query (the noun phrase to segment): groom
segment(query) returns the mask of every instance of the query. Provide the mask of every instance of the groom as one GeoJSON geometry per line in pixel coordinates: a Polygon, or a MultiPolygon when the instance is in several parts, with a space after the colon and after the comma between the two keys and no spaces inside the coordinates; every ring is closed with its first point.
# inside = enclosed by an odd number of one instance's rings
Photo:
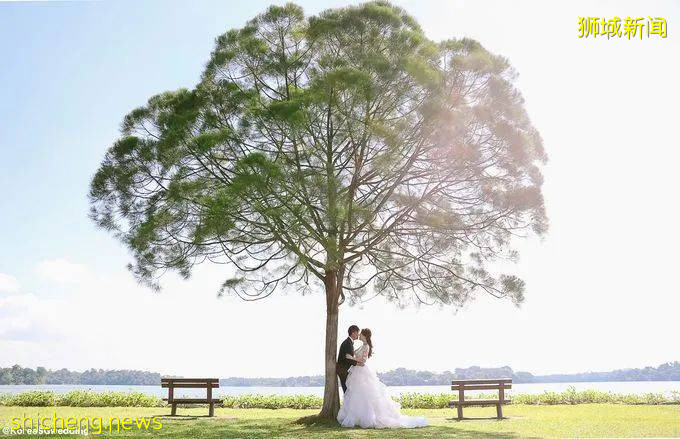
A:
{"type": "Polygon", "coordinates": [[[344,393],[347,389],[346,384],[349,368],[354,365],[362,366],[365,363],[346,358],[346,354],[352,356],[354,355],[353,340],[358,339],[360,328],[355,325],[351,325],[348,330],[349,336],[341,345],[339,351],[336,368],[336,372],[339,378],[344,393]]]}

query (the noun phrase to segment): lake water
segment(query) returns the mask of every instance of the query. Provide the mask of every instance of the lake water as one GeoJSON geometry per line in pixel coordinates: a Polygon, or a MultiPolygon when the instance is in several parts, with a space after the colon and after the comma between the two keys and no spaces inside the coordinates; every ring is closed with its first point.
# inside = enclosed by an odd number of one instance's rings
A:
{"type": "MultiPolygon", "coordinates": [[[[513,384],[513,388],[508,394],[517,393],[536,394],[551,391],[562,392],[572,385],[578,391],[591,389],[608,392],[627,394],[661,393],[669,397],[674,390],[680,392],[680,381],[645,381],[643,382],[593,382],[513,384]]],[[[115,385],[0,385],[0,393],[7,393],[12,394],[34,390],[46,390],[63,393],[75,390],[90,390],[96,392],[114,391],[119,392],[138,392],[161,397],[167,396],[167,389],[163,389],[159,386],[115,385]]],[[[323,387],[265,387],[261,386],[245,387],[229,387],[214,388],[213,395],[230,395],[257,394],[268,395],[272,394],[285,395],[301,394],[323,396],[323,387]]],[[[389,386],[389,392],[394,395],[413,392],[435,394],[452,392],[449,386],[389,386]]],[[[190,397],[204,395],[206,390],[194,389],[177,389],[175,396],[185,395],[190,397]]]]}

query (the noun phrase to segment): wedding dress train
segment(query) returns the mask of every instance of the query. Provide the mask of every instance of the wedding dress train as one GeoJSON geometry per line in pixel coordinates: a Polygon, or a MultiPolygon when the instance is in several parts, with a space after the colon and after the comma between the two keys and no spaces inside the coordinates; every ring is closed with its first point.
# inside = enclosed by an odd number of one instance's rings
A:
{"type": "MultiPolygon", "coordinates": [[[[366,363],[364,366],[351,366],[346,382],[347,388],[342,405],[337,417],[342,427],[381,428],[410,428],[428,426],[427,420],[423,417],[412,417],[401,414],[401,405],[393,400],[388,393],[387,386],[380,381],[377,375],[366,363]]],[[[365,344],[354,353],[356,358],[367,358],[368,346],[365,344]]]]}

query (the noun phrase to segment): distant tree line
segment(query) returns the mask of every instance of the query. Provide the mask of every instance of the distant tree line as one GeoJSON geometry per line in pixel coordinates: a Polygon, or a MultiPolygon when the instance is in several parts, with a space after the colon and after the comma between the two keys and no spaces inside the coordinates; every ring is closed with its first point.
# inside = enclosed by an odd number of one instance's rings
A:
{"type": "Polygon", "coordinates": [[[101,385],[159,385],[161,374],[144,371],[134,370],[112,370],[92,369],[81,372],[71,371],[64,368],[57,370],[48,370],[42,366],[35,369],[25,368],[17,365],[7,368],[0,368],[0,385],[19,384],[78,384],[101,385]]]}
{"type": "Polygon", "coordinates": [[[534,376],[532,381],[526,382],[581,382],[626,381],[680,381],[680,362],[676,361],[662,364],[657,367],[649,367],[634,369],[623,369],[606,372],[591,372],[572,374],[557,374],[538,376],[534,376]]]}
{"type": "MultiPolygon", "coordinates": [[[[410,385],[447,385],[454,379],[465,379],[510,377],[515,380],[521,375],[513,373],[511,367],[493,368],[482,368],[475,366],[467,369],[457,369],[453,372],[447,371],[440,373],[425,371],[419,371],[400,368],[387,372],[377,373],[382,382],[389,386],[410,385]]],[[[220,380],[220,386],[267,386],[290,387],[324,386],[324,380],[321,375],[308,376],[281,378],[249,378],[233,377],[220,380]]]]}
{"type": "MultiPolygon", "coordinates": [[[[477,379],[507,377],[512,378],[515,383],[585,382],[624,381],[680,381],[680,362],[675,361],[663,364],[657,367],[647,367],[639,369],[623,369],[606,372],[591,372],[572,374],[533,375],[528,372],[515,372],[508,366],[497,368],[484,368],[477,366],[466,368],[456,368],[454,372],[448,371],[439,373],[427,371],[419,371],[401,368],[386,372],[378,373],[381,381],[390,386],[447,385],[454,379],[477,379]]],[[[0,368],[0,384],[74,384],[129,385],[159,385],[161,374],[135,370],[112,370],[92,369],[82,372],[70,371],[66,369],[48,370],[43,367],[32,368],[23,368],[17,365],[7,368],[0,368]]],[[[249,378],[235,377],[220,379],[220,386],[312,387],[324,385],[324,377],[320,375],[282,378],[249,378]]]]}
{"type": "MultiPolygon", "coordinates": [[[[386,372],[378,373],[382,382],[389,386],[407,385],[411,386],[424,385],[449,385],[453,379],[478,379],[508,377],[516,383],[582,382],[615,381],[680,381],[680,362],[675,361],[663,364],[657,367],[647,367],[640,369],[624,369],[607,372],[591,372],[572,374],[534,375],[528,372],[515,372],[508,366],[497,368],[484,368],[477,366],[466,368],[456,368],[454,372],[448,371],[439,373],[427,371],[419,371],[401,368],[386,372]]],[[[282,378],[244,378],[234,377],[219,380],[222,386],[269,386],[292,387],[323,386],[323,376],[309,376],[282,378]]]]}

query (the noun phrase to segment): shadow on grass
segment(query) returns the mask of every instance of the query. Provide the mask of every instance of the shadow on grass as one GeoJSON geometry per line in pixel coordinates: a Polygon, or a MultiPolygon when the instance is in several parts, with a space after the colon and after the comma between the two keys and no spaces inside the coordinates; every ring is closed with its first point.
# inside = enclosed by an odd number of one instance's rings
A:
{"type": "Polygon", "coordinates": [[[331,428],[308,427],[303,434],[308,433],[313,437],[335,438],[348,437],[369,437],[400,438],[428,438],[455,437],[461,439],[474,439],[483,438],[506,439],[515,439],[521,436],[511,433],[499,433],[479,432],[464,430],[452,427],[437,425],[410,429],[372,429],[350,428],[337,427],[331,428]]]}
{"type": "MultiPolygon", "coordinates": [[[[365,429],[327,428],[311,427],[299,429],[286,428],[283,424],[275,426],[234,423],[222,424],[195,425],[190,428],[174,428],[165,424],[162,430],[154,433],[154,437],[173,438],[197,438],[206,439],[239,438],[257,439],[280,438],[298,438],[303,437],[307,439],[334,438],[338,439],[343,438],[433,438],[454,437],[460,439],[478,439],[482,438],[499,439],[515,439],[528,437],[510,433],[478,432],[447,427],[435,426],[407,430],[399,429],[383,430],[365,429]]],[[[103,437],[149,437],[149,432],[122,432],[100,435],[103,437]]]]}
{"type": "Polygon", "coordinates": [[[165,413],[160,414],[154,414],[145,416],[141,416],[138,418],[143,419],[141,418],[148,419],[159,418],[163,420],[172,420],[183,421],[188,420],[207,419],[211,418],[207,415],[172,415],[165,413]]]}
{"type": "Polygon", "coordinates": [[[303,417],[293,421],[293,424],[311,427],[324,427],[328,428],[339,427],[339,423],[337,421],[320,417],[320,416],[315,414],[303,417]]]}
{"type": "MultiPolygon", "coordinates": [[[[154,433],[154,437],[173,438],[199,438],[203,439],[234,438],[262,439],[275,438],[303,438],[308,439],[331,438],[430,438],[455,437],[459,439],[476,439],[480,438],[503,439],[513,439],[524,437],[513,433],[479,432],[458,428],[455,422],[412,429],[377,429],[343,428],[335,422],[312,416],[296,420],[279,418],[251,419],[229,418],[223,417],[209,418],[198,416],[162,416],[163,429],[154,433]]],[[[126,437],[141,435],[148,438],[148,434],[130,432],[126,437]]]]}
{"type": "Polygon", "coordinates": [[[425,427],[410,429],[377,429],[343,428],[335,421],[320,418],[316,415],[295,419],[286,416],[278,417],[253,418],[248,416],[221,415],[210,417],[203,415],[170,415],[166,413],[158,414],[145,416],[145,418],[158,418],[162,424],[161,430],[145,431],[133,430],[105,433],[101,437],[147,438],[152,437],[168,439],[191,438],[209,439],[236,438],[260,439],[279,438],[330,439],[374,438],[397,439],[423,438],[430,439],[454,437],[458,439],[476,439],[480,438],[501,439],[515,439],[528,436],[507,432],[482,432],[468,429],[465,421],[481,422],[504,422],[493,418],[465,418],[460,422],[456,418],[446,419],[438,418],[446,422],[425,427]]]}

